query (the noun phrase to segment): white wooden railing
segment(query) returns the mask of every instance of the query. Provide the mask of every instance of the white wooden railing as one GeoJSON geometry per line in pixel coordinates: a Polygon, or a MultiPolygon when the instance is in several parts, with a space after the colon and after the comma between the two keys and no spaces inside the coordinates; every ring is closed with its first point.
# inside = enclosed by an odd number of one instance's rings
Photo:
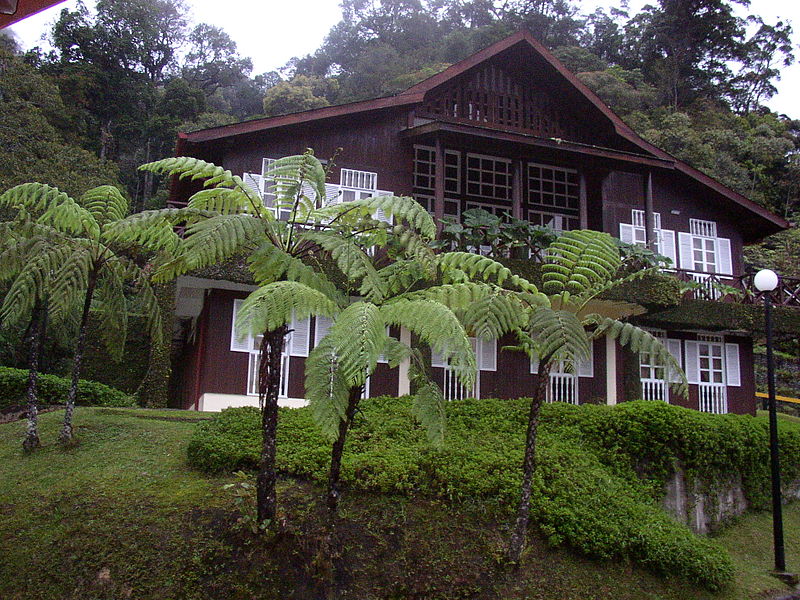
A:
{"type": "Polygon", "coordinates": [[[444,381],[443,392],[445,400],[460,400],[468,398],[479,398],[479,384],[480,372],[477,373],[474,385],[470,389],[460,383],[454,371],[450,368],[444,368],[444,381]]]}
{"type": "Polygon", "coordinates": [[[667,384],[664,380],[656,379],[641,379],[642,393],[642,398],[645,400],[651,400],[668,402],[667,384]]]}
{"type": "Polygon", "coordinates": [[[699,383],[699,405],[700,411],[718,414],[724,414],[728,413],[726,388],[725,384],[699,383]]]}
{"type": "Polygon", "coordinates": [[[549,382],[547,400],[549,402],[564,402],[574,404],[578,404],[578,379],[577,375],[570,373],[551,373],[549,382]]]}

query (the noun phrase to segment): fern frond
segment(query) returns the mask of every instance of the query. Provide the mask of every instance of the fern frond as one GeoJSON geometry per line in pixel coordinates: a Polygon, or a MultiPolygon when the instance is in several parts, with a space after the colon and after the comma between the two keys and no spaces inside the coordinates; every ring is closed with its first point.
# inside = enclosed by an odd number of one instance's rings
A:
{"type": "Polygon", "coordinates": [[[348,387],[363,386],[368,375],[374,371],[387,340],[386,324],[378,307],[371,302],[354,302],[338,314],[327,334],[335,348],[340,375],[347,383],[348,387]]]}
{"type": "Polygon", "coordinates": [[[646,353],[651,355],[656,364],[664,366],[666,372],[670,374],[668,378],[669,385],[678,393],[686,397],[688,393],[688,385],[685,374],[677,361],[667,349],[661,341],[650,333],[630,323],[625,322],[594,314],[585,316],[584,323],[588,326],[594,326],[593,338],[608,336],[618,341],[622,346],[627,347],[634,353],[646,353]]]}
{"type": "Polygon", "coordinates": [[[428,438],[431,443],[437,446],[442,444],[444,440],[446,419],[445,406],[445,400],[441,388],[429,378],[427,372],[422,355],[418,350],[413,350],[409,367],[409,380],[415,390],[414,399],[412,405],[412,415],[418,420],[425,430],[428,438]]]}
{"type": "Polygon", "coordinates": [[[337,436],[340,421],[345,418],[349,397],[349,387],[339,371],[338,355],[334,343],[326,336],[315,347],[310,353],[305,365],[305,390],[313,420],[321,432],[328,440],[333,441],[337,436]]]}
{"type": "Polygon", "coordinates": [[[102,227],[107,224],[124,219],[128,215],[129,206],[127,200],[116,187],[109,185],[103,185],[91,189],[84,193],[81,199],[81,203],[91,214],[98,225],[102,227]]]}
{"type": "Polygon", "coordinates": [[[370,301],[379,302],[386,297],[388,290],[387,282],[378,272],[373,265],[371,257],[351,238],[346,237],[327,231],[310,231],[299,234],[302,240],[311,242],[319,246],[329,253],[339,268],[350,281],[361,281],[363,293],[370,301]]]}
{"type": "Polygon", "coordinates": [[[487,281],[493,280],[498,285],[502,285],[508,279],[512,278],[512,272],[505,266],[491,258],[467,252],[446,252],[438,256],[439,268],[444,272],[455,270],[466,273],[469,278],[473,280],[477,278],[487,281]]]}
{"type": "Polygon", "coordinates": [[[160,175],[176,176],[180,179],[188,178],[192,180],[205,179],[204,186],[236,187],[233,174],[229,171],[212,163],[193,157],[171,157],[164,159],[140,165],[139,170],[151,172],[160,175]]]}
{"type": "Polygon", "coordinates": [[[291,322],[293,316],[300,321],[313,315],[334,316],[338,309],[335,303],[324,294],[301,283],[293,281],[280,281],[264,285],[253,291],[244,301],[237,315],[236,330],[239,335],[250,335],[257,336],[291,322]]]}
{"type": "Polygon", "coordinates": [[[218,213],[185,208],[176,209],[170,208],[148,211],[133,214],[119,221],[107,223],[103,231],[103,239],[110,243],[127,244],[136,244],[152,251],[162,251],[175,252],[182,240],[175,231],[175,227],[183,225],[191,225],[211,218],[218,215],[218,213]]]}
{"type": "Polygon", "coordinates": [[[469,387],[474,383],[477,368],[475,355],[464,328],[452,310],[440,303],[428,300],[410,300],[401,298],[383,305],[380,309],[387,324],[405,327],[418,336],[435,351],[447,355],[451,367],[462,384],[469,387]]]}
{"type": "Polygon", "coordinates": [[[463,283],[438,285],[406,294],[405,298],[411,300],[429,300],[441,303],[454,311],[463,311],[468,309],[471,305],[484,299],[492,293],[493,288],[487,284],[476,282],[467,282],[463,283]]]}
{"type": "MultiPolygon", "coordinates": [[[[386,282],[386,297],[396,296],[407,291],[423,280],[427,278],[427,274],[424,268],[419,262],[414,260],[400,259],[378,270],[378,275],[382,281],[386,282]]],[[[370,295],[369,283],[367,288],[362,287],[359,293],[363,296],[370,295]]]]}
{"type": "Polygon", "coordinates": [[[257,284],[261,285],[282,280],[295,281],[301,283],[326,295],[338,304],[343,305],[344,301],[343,295],[329,279],[322,273],[316,271],[310,266],[279,248],[271,244],[264,244],[248,257],[249,266],[257,284]]]}
{"type": "Polygon", "coordinates": [[[375,196],[331,205],[315,212],[313,216],[321,222],[333,222],[352,226],[357,220],[372,219],[380,210],[388,220],[392,218],[399,225],[403,222],[412,230],[428,240],[432,240],[436,233],[436,226],[430,214],[417,202],[413,198],[397,196],[375,196]]]}
{"type": "Polygon", "coordinates": [[[577,361],[585,359],[591,351],[591,341],[589,335],[585,331],[583,323],[570,311],[546,309],[539,309],[532,313],[529,324],[529,334],[534,341],[539,355],[546,362],[550,357],[567,355],[571,356],[577,361]]]}
{"type": "Polygon", "coordinates": [[[60,267],[69,260],[72,249],[68,246],[62,246],[42,245],[37,254],[31,256],[17,275],[6,294],[0,309],[0,322],[7,324],[13,324],[20,323],[29,316],[34,305],[37,300],[42,300],[49,295],[50,280],[60,267]]]}
{"type": "Polygon", "coordinates": [[[90,275],[94,268],[94,256],[91,248],[72,245],[72,251],[68,254],[64,255],[65,259],[58,269],[52,272],[50,276],[49,299],[50,314],[56,315],[57,320],[70,309],[73,303],[83,299],[90,275]]]}
{"type": "Polygon", "coordinates": [[[467,330],[473,332],[475,336],[483,339],[500,338],[505,334],[525,326],[528,321],[528,311],[513,294],[492,293],[468,306],[464,313],[463,319],[467,330]]]}
{"type": "Polygon", "coordinates": [[[218,215],[192,225],[186,229],[184,239],[178,249],[178,256],[160,267],[152,279],[157,282],[165,282],[187,272],[223,262],[246,249],[254,247],[265,237],[264,223],[259,219],[247,214],[236,214],[234,215],[218,215]]]}
{"type": "Polygon", "coordinates": [[[570,294],[584,297],[615,276],[621,264],[619,251],[613,238],[605,233],[586,230],[567,231],[548,247],[548,260],[542,268],[543,291],[549,295],[562,295],[562,301],[566,303],[570,294]]]}
{"type": "MultiPolygon", "coordinates": [[[[93,309],[100,322],[100,335],[109,354],[114,361],[119,361],[124,354],[128,322],[128,305],[125,295],[125,288],[121,270],[113,267],[113,263],[106,263],[102,269],[96,288],[93,309]]],[[[142,312],[147,318],[147,312],[142,312]]]]}
{"type": "MultiPolygon", "coordinates": [[[[205,189],[195,193],[190,198],[187,205],[188,208],[200,211],[210,211],[225,215],[244,213],[253,213],[253,208],[251,199],[243,192],[238,188],[232,188],[214,187],[216,188],[205,189]]],[[[264,215],[271,219],[273,216],[271,211],[264,211],[264,215]]]]}
{"type": "Polygon", "coordinates": [[[284,157],[273,162],[264,175],[266,179],[274,181],[271,191],[276,195],[276,206],[293,210],[300,214],[303,220],[313,212],[326,196],[325,181],[326,175],[324,167],[309,148],[304,154],[284,157]]]}

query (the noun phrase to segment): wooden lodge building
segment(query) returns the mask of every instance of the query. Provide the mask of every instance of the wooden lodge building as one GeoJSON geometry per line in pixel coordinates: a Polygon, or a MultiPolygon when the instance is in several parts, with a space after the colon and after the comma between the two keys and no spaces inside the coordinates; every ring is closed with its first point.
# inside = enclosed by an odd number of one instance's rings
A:
{"type": "MultiPolygon", "coordinates": [[[[650,364],[647,356],[631,356],[610,339],[595,340],[592,358],[573,369],[558,368],[551,374],[550,401],[616,403],[630,398],[630,377],[641,380],[637,395],[716,413],[751,413],[755,410],[752,337],[735,322],[707,327],[688,317],[681,323],[681,306],[723,306],[729,301],[713,282],[740,287],[744,274],[743,247],[790,226],[783,219],[640,138],[593,93],[525,31],[502,40],[395,96],[238,123],[179,135],[178,155],[194,156],[222,165],[262,192],[264,167],[270,160],[313,148],[317,157],[331,157],[342,147],[331,175],[330,191],[344,200],[378,194],[382,190],[414,197],[438,219],[476,207],[564,230],[590,227],[630,242],[647,244],[674,261],[670,276],[702,284],[664,319],[651,310],[641,322],[662,338],[684,369],[691,385],[688,400],[671,396],[662,369],[650,364]]],[[[180,277],[176,293],[176,315],[187,327],[173,382],[183,407],[210,410],[256,403],[256,347],[253,340],[236,341],[231,332],[238,304],[253,287],[212,276],[180,277]]],[[[504,342],[479,340],[476,347],[480,371],[475,390],[465,391],[452,384],[446,366],[435,358],[432,365],[448,396],[509,397],[529,395],[535,384],[537,367],[521,354],[498,351],[504,342]]],[[[303,403],[303,361],[328,324],[322,319],[296,323],[285,357],[282,393],[286,406],[303,403]]],[[[408,393],[408,382],[394,369],[380,363],[367,392],[372,395],[408,393]]],[[[173,204],[181,204],[182,187],[173,189],[173,204]]]]}

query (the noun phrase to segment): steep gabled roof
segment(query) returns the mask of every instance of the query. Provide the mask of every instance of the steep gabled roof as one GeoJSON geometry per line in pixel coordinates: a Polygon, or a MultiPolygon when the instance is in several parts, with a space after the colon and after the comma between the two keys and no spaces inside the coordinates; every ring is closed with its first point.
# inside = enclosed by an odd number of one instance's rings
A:
{"type": "Polygon", "coordinates": [[[648,142],[638,135],[574,74],[570,71],[527,31],[520,31],[452,65],[446,69],[394,96],[387,97],[316,109],[280,116],[264,118],[187,133],[179,133],[179,152],[186,143],[199,143],[314,121],[393,108],[420,104],[435,90],[444,86],[479,65],[513,49],[521,49],[546,62],[558,76],[574,90],[591,111],[611,128],[616,135],[654,158],[671,162],[675,169],[694,181],[767,221],[765,235],[790,227],[790,223],[742,195],[648,142]]]}

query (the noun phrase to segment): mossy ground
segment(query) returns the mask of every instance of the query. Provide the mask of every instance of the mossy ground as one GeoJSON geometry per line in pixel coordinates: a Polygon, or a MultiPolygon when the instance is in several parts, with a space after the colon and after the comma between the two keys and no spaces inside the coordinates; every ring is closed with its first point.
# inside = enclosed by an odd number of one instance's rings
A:
{"type": "MultiPolygon", "coordinates": [[[[719,595],[695,589],[679,581],[660,578],[626,564],[588,560],[561,549],[551,549],[534,532],[519,573],[507,573],[500,559],[507,528],[479,503],[454,505],[430,500],[346,491],[337,528],[337,555],[332,565],[318,553],[325,530],[319,489],[303,481],[285,480],[279,485],[281,533],[265,542],[238,527],[232,496],[221,488],[232,478],[205,476],[186,465],[186,445],[197,420],[206,415],[190,412],[79,408],[76,417],[80,445],[64,452],[55,443],[61,412],[42,415],[43,449],[29,457],[21,453],[22,423],[0,425],[0,598],[15,600],[151,598],[265,598],[320,598],[333,571],[335,597],[367,599],[445,598],[672,599],[716,598],[730,600],[760,597],[765,591],[786,592],[767,572],[771,563],[770,514],[750,515],[720,534],[719,539],[731,553],[737,566],[736,582],[719,595]]],[[[800,506],[788,506],[785,513],[788,564],[800,567],[800,506]]]]}

